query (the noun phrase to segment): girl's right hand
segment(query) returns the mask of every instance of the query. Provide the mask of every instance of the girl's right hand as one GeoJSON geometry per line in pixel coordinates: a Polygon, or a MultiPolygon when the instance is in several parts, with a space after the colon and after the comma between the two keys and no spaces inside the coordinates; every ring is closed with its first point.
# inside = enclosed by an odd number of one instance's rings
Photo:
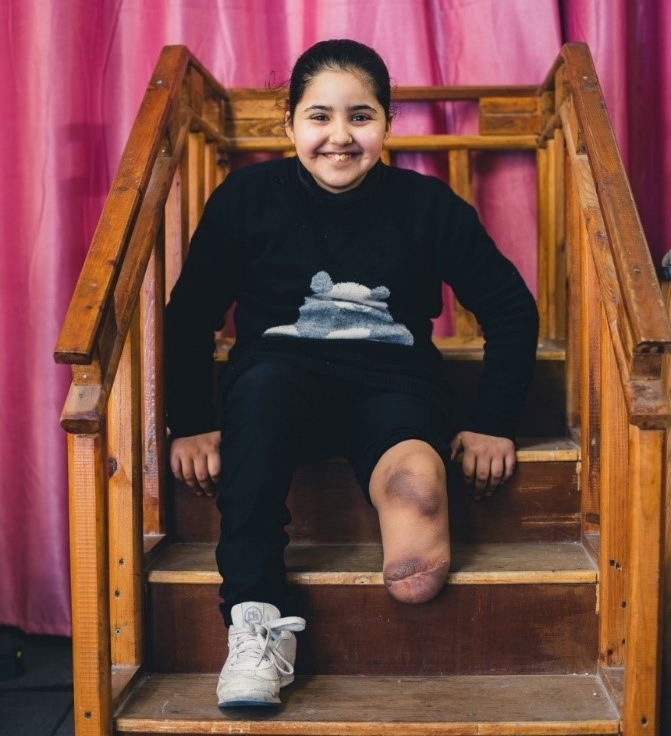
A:
{"type": "Polygon", "coordinates": [[[197,496],[214,496],[214,487],[220,476],[221,464],[219,448],[222,434],[218,431],[214,431],[187,437],[178,438],[172,441],[170,452],[170,465],[172,472],[176,479],[185,482],[197,496]]]}

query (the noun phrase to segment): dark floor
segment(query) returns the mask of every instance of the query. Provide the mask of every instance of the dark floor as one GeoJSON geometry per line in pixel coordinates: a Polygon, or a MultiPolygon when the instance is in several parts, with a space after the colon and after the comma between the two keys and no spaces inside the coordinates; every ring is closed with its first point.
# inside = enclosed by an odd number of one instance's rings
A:
{"type": "Polygon", "coordinates": [[[0,627],[0,736],[74,736],[72,713],[73,697],[71,643],[67,638],[39,636],[26,636],[17,631],[0,627]]]}

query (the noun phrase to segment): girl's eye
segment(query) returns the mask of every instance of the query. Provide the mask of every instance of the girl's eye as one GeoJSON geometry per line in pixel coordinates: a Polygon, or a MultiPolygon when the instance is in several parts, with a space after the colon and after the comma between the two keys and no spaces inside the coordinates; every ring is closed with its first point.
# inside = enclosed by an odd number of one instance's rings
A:
{"type": "Polygon", "coordinates": [[[312,115],[310,119],[314,121],[321,122],[327,121],[328,119],[327,115],[322,113],[317,113],[319,114],[312,115]]]}
{"type": "Polygon", "coordinates": [[[353,122],[365,122],[371,119],[368,115],[361,113],[357,113],[352,118],[353,122]]]}

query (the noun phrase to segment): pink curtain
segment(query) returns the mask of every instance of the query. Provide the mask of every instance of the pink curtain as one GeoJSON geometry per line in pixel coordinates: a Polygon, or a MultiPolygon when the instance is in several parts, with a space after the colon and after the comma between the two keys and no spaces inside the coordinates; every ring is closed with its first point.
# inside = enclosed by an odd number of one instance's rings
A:
{"type": "MultiPolygon", "coordinates": [[[[373,45],[384,55],[397,85],[460,84],[535,84],[542,80],[564,40],[586,40],[592,49],[655,258],[668,247],[671,224],[663,214],[671,203],[671,147],[662,137],[671,119],[670,62],[671,7],[662,0],[405,0],[260,0],[250,3],[228,0],[106,0],[85,3],[68,0],[3,0],[0,12],[0,89],[4,99],[0,143],[3,179],[0,185],[0,335],[0,389],[4,420],[0,426],[0,624],[16,625],[28,632],[68,635],[70,628],[67,546],[67,493],[65,435],[57,423],[69,380],[69,371],[52,363],[51,351],[105,197],[140,100],[162,45],[185,43],[226,86],[259,86],[287,79],[293,60],[306,46],[322,38],[349,36],[373,45]]],[[[529,284],[534,285],[533,169],[522,157],[511,171],[493,164],[483,168],[478,198],[488,225],[504,251],[517,262],[529,284]]],[[[473,122],[455,106],[442,122],[402,113],[395,122],[396,133],[427,132],[434,123],[452,130],[466,129],[473,122]]]]}

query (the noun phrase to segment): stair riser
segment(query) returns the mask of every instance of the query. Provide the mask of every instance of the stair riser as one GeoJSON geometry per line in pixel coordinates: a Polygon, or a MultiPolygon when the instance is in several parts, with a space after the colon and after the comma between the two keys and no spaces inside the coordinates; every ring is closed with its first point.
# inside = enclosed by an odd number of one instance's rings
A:
{"type": "MultiPolygon", "coordinates": [[[[345,586],[318,585],[293,587],[298,613],[306,618],[309,627],[299,635],[298,671],[302,674],[367,675],[398,675],[555,674],[594,671],[597,659],[596,587],[588,584],[505,585],[451,585],[433,602],[419,606],[407,606],[394,601],[381,585],[345,586]]],[[[201,584],[177,585],[158,584],[150,586],[152,655],[150,669],[160,672],[218,672],[226,656],[226,631],[218,610],[217,586],[201,584]]]]}
{"type": "MultiPolygon", "coordinates": [[[[451,526],[454,538],[467,542],[546,541],[578,540],[580,536],[580,505],[575,462],[520,462],[513,478],[490,499],[479,503],[471,501],[458,465],[451,468],[449,483],[451,526]]],[[[366,543],[379,541],[379,530],[376,513],[365,501],[347,462],[330,461],[300,468],[295,476],[289,499],[293,520],[289,529],[292,541],[304,543],[366,543]]],[[[183,484],[176,484],[174,495],[174,518],[175,538],[180,541],[213,542],[219,538],[219,517],[212,499],[195,497],[183,484]]]]}

